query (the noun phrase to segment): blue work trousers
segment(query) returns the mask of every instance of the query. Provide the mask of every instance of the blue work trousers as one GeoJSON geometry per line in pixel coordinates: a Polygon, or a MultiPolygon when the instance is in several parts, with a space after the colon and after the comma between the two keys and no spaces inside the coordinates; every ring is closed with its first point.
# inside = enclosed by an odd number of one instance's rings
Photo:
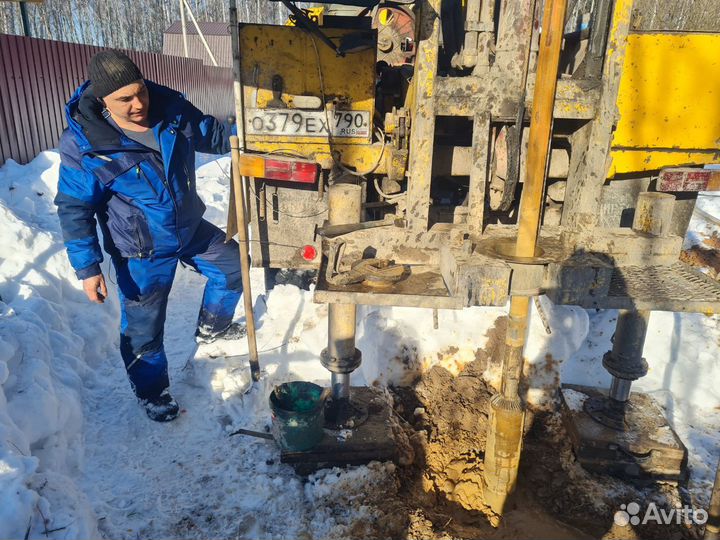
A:
{"type": "Polygon", "coordinates": [[[225,233],[217,227],[203,220],[189,244],[183,247],[178,255],[163,257],[135,258],[114,258],[113,262],[116,270],[121,308],[121,325],[120,350],[134,393],[141,399],[153,399],[169,386],[168,367],[163,342],[167,303],[178,261],[190,266],[207,278],[197,324],[206,332],[215,333],[224,330],[231,324],[234,312],[242,293],[242,287],[238,245],[235,240],[225,243],[225,233]]]}

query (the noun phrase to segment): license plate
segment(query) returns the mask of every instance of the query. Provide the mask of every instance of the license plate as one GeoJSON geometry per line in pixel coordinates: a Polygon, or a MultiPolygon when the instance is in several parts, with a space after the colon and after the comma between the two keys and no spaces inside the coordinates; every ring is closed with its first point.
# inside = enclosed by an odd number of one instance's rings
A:
{"type": "Polygon", "coordinates": [[[328,112],[327,117],[324,111],[304,111],[289,109],[247,109],[246,134],[251,135],[264,135],[298,137],[328,137],[328,120],[331,124],[332,138],[370,138],[370,111],[338,111],[328,112]]]}

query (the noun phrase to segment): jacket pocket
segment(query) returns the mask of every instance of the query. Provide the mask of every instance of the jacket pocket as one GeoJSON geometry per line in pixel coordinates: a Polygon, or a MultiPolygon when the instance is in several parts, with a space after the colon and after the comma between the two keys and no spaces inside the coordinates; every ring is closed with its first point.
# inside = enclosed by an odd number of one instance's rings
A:
{"type": "Polygon", "coordinates": [[[134,256],[138,258],[144,258],[152,256],[154,252],[152,239],[146,219],[141,215],[137,214],[133,214],[130,221],[137,249],[134,256]]]}
{"type": "Polygon", "coordinates": [[[114,246],[123,257],[132,258],[145,258],[154,255],[154,245],[146,217],[141,211],[119,197],[115,196],[108,201],[107,222],[108,232],[114,246]]]}
{"type": "Polygon", "coordinates": [[[128,152],[112,158],[106,158],[108,161],[103,160],[102,165],[93,169],[92,171],[101,183],[109,186],[113,183],[115,179],[125,174],[140,164],[143,158],[140,154],[128,152]]]}
{"type": "Polygon", "coordinates": [[[144,181],[149,187],[155,196],[155,197],[159,198],[159,193],[153,185],[150,179],[144,172],[138,163],[135,168],[136,176],[139,181],[144,181]]]}

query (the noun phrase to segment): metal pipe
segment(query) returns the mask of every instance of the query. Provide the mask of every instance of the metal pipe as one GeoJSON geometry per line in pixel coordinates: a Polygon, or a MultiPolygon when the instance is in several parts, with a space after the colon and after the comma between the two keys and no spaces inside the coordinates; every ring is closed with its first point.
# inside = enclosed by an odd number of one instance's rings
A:
{"type": "MultiPolygon", "coordinates": [[[[345,360],[354,359],[355,355],[356,306],[352,304],[328,304],[328,351],[330,358],[338,359],[340,364],[345,360]]],[[[344,373],[331,371],[331,384],[333,399],[350,399],[350,373],[344,373]]]]}
{"type": "MultiPolygon", "coordinates": [[[[327,354],[322,355],[328,359],[325,367],[331,370],[331,383],[334,400],[349,399],[350,395],[350,371],[345,370],[355,368],[356,349],[355,345],[356,323],[356,306],[352,304],[339,304],[331,303],[328,307],[328,341],[327,354]]],[[[337,183],[330,186],[328,190],[328,222],[330,226],[360,223],[362,213],[362,187],[356,184],[337,183]]]]}
{"type": "Polygon", "coordinates": [[[181,28],[183,41],[184,53],[185,58],[189,58],[187,38],[186,21],[184,4],[184,0],[180,0],[179,3],[180,12],[181,20],[181,28]]]}
{"type": "Polygon", "coordinates": [[[626,409],[630,396],[632,382],[647,374],[647,362],[642,356],[650,315],[650,311],[640,310],[619,310],[613,341],[613,349],[605,353],[602,360],[603,366],[612,376],[611,385],[607,397],[601,396],[593,396],[584,403],[584,410],[593,419],[601,424],[616,430],[624,430],[626,409]]]}
{"type": "MultiPolygon", "coordinates": [[[[650,311],[644,310],[619,310],[613,342],[612,355],[619,361],[624,364],[636,362],[642,358],[643,349],[648,327],[650,315],[650,311]]],[[[630,380],[634,380],[639,377],[635,377],[630,380]]]]}
{"type": "Polygon", "coordinates": [[[236,0],[230,0],[229,14],[231,35],[231,44],[233,55],[233,87],[235,107],[235,120],[236,132],[239,140],[240,150],[244,152],[246,147],[245,140],[245,122],[244,115],[242,74],[241,67],[239,30],[237,14],[237,10],[234,5],[236,0]]]}
{"type": "Polygon", "coordinates": [[[350,373],[331,373],[331,386],[334,400],[343,399],[348,400],[350,397],[350,373]]]}
{"type": "Polygon", "coordinates": [[[708,517],[703,538],[705,540],[720,540],[720,462],[718,462],[713,489],[708,510],[708,517]]]}
{"type": "Polygon", "coordinates": [[[506,350],[501,386],[501,394],[508,399],[517,399],[523,363],[522,353],[526,339],[528,322],[529,304],[530,297],[525,296],[513,296],[511,301],[509,317],[505,342],[506,350]]]}
{"type": "Polygon", "coordinates": [[[331,356],[335,358],[351,358],[355,353],[356,310],[354,304],[329,304],[329,310],[328,314],[329,324],[332,331],[332,338],[328,344],[328,349],[331,356]]]}
{"type": "Polygon", "coordinates": [[[199,26],[189,5],[187,0],[183,0],[185,7],[186,5],[188,15],[196,30],[201,41],[209,55],[212,62],[216,68],[218,64],[199,26]]]}
{"type": "MultiPolygon", "coordinates": [[[[515,487],[521,451],[524,420],[524,408],[518,392],[523,366],[522,354],[527,335],[527,321],[529,310],[529,297],[513,295],[511,299],[510,314],[507,331],[501,390],[492,400],[491,416],[485,456],[484,483],[485,501],[497,516],[502,515],[508,497],[515,487]]],[[[547,0],[545,5],[531,119],[526,176],[520,207],[518,233],[515,250],[517,256],[534,257],[535,253],[541,214],[545,175],[552,125],[552,114],[557,82],[560,51],[563,35],[566,0],[547,0]]]]}
{"type": "Polygon", "coordinates": [[[243,190],[243,179],[240,174],[239,162],[240,154],[239,140],[237,136],[231,136],[232,178],[234,193],[235,210],[237,218],[238,238],[241,268],[241,277],[243,288],[243,299],[246,318],[247,336],[249,351],[249,361],[253,380],[258,381],[260,377],[260,371],[257,347],[254,315],[250,277],[249,243],[248,239],[244,197],[242,196],[243,190]]]}
{"type": "Polygon", "coordinates": [[[613,376],[609,393],[612,402],[607,405],[621,418],[624,414],[624,407],[629,398],[632,381],[636,380],[645,375],[648,369],[646,360],[642,356],[651,312],[644,310],[620,310],[613,339],[613,349],[603,356],[603,366],[613,376]]]}
{"type": "Polygon", "coordinates": [[[26,3],[25,1],[20,1],[19,6],[22,29],[22,35],[29,37],[31,37],[31,34],[29,20],[26,3]]]}
{"type": "Polygon", "coordinates": [[[520,205],[516,256],[534,257],[540,221],[546,166],[553,119],[552,115],[557,83],[560,48],[562,43],[566,0],[546,1],[543,19],[543,35],[541,40],[535,85],[529,137],[526,177],[523,188],[520,205]]]}
{"type": "Polygon", "coordinates": [[[629,398],[632,381],[627,379],[622,379],[614,376],[613,375],[609,392],[609,397],[614,400],[619,402],[626,403],[629,398]]]}

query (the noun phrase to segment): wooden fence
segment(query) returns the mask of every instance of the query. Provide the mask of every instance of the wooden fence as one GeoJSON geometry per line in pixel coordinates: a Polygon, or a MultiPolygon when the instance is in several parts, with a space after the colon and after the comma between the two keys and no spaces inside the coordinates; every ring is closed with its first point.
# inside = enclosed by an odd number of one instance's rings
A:
{"type": "MultiPolygon", "coordinates": [[[[41,151],[55,147],[66,124],[64,106],[74,91],[86,78],[86,67],[92,55],[103,49],[99,47],[10,35],[0,34],[0,166],[9,158],[26,164],[41,151]]],[[[135,61],[146,78],[180,91],[203,112],[224,119],[233,113],[232,74],[230,69],[205,66],[200,60],[133,51],[124,51],[135,61]]]]}

